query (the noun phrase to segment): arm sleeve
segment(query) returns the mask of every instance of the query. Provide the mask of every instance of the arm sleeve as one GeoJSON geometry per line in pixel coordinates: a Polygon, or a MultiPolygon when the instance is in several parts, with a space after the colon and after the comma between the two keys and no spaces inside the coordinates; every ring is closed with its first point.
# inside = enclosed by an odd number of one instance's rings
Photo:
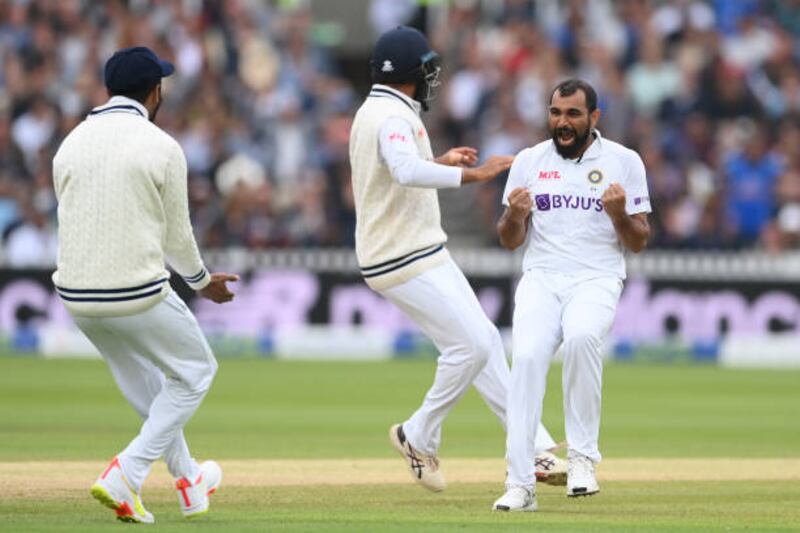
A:
{"type": "Polygon", "coordinates": [[[412,126],[404,119],[397,117],[391,117],[384,122],[379,133],[379,146],[380,154],[387,166],[394,180],[403,186],[425,188],[455,188],[461,186],[462,168],[448,166],[425,160],[419,156],[412,126]]]}
{"type": "Polygon", "coordinates": [[[651,208],[645,169],[644,165],[638,154],[632,153],[629,163],[629,168],[626,186],[626,212],[630,215],[641,213],[651,213],[651,208]]]}
{"type": "Polygon", "coordinates": [[[170,156],[162,196],[166,220],[166,232],[164,248],[167,259],[176,272],[180,275],[193,290],[200,290],[210,282],[210,275],[204,265],[194,237],[189,214],[188,201],[187,166],[184,155],[177,142],[170,156]]]}
{"type": "Polygon", "coordinates": [[[508,205],[508,197],[513,190],[517,188],[526,186],[526,181],[524,176],[523,163],[525,151],[522,151],[515,157],[506,183],[502,198],[502,204],[507,207],[508,205]]]}

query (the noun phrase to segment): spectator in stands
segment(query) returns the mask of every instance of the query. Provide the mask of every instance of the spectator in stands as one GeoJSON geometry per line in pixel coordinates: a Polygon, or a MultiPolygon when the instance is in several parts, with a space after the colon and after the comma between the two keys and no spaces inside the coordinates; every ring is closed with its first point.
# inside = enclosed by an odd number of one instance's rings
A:
{"type": "Polygon", "coordinates": [[[663,103],[677,95],[680,87],[681,78],[679,69],[675,64],[664,58],[663,45],[660,39],[654,34],[650,34],[642,41],[641,58],[628,70],[627,81],[628,91],[639,113],[650,116],[657,114],[660,110],[663,103]]]}
{"type": "Polygon", "coordinates": [[[726,216],[728,224],[736,230],[738,245],[749,245],[756,241],[773,216],[775,205],[775,190],[776,182],[783,169],[778,156],[768,150],[769,144],[769,135],[764,127],[754,127],[747,134],[744,147],[741,151],[733,154],[725,165],[726,216]]]}
{"type": "Polygon", "coordinates": [[[57,242],[54,227],[47,215],[37,209],[28,201],[23,207],[23,218],[8,228],[5,238],[5,252],[4,259],[7,265],[12,268],[47,268],[55,264],[57,251],[57,242]]]}

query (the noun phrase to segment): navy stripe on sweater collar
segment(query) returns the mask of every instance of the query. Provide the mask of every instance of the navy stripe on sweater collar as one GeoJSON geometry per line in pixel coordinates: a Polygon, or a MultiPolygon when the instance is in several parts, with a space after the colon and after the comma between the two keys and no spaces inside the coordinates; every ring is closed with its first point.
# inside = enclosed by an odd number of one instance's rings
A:
{"type": "Polygon", "coordinates": [[[130,110],[143,117],[145,116],[139,109],[132,105],[116,105],[108,107],[101,108],[97,108],[92,111],[88,114],[92,116],[112,112],[114,112],[121,109],[130,110]]]}
{"type": "Polygon", "coordinates": [[[148,118],[149,114],[146,108],[140,102],[124,96],[116,95],[110,98],[106,103],[93,109],[88,115],[92,117],[107,113],[119,113],[138,114],[144,118],[148,118]]]}
{"type": "Polygon", "coordinates": [[[399,100],[417,114],[419,114],[422,106],[417,102],[401,92],[388,86],[380,84],[376,84],[371,87],[370,97],[390,97],[399,100]]]}

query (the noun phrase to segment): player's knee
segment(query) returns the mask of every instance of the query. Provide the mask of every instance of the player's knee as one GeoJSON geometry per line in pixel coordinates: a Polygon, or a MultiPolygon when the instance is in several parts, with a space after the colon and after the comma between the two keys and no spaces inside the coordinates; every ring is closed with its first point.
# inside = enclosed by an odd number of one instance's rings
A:
{"type": "Polygon", "coordinates": [[[185,384],[189,393],[197,395],[204,395],[210,388],[218,368],[218,364],[214,357],[209,357],[202,365],[196,366],[193,372],[189,375],[185,376],[185,384]]]}
{"type": "Polygon", "coordinates": [[[518,347],[512,353],[512,363],[517,366],[529,368],[543,369],[545,375],[550,364],[551,355],[535,346],[533,349],[522,349],[518,347]]]}
{"type": "Polygon", "coordinates": [[[602,340],[599,335],[586,331],[588,332],[579,332],[571,336],[563,342],[565,345],[581,351],[593,352],[599,350],[602,344],[602,340]]]}
{"type": "Polygon", "coordinates": [[[210,357],[210,359],[205,371],[202,379],[200,383],[198,384],[200,389],[201,389],[205,392],[209,389],[218,369],[218,363],[214,357],[210,357]]]}
{"type": "Polygon", "coordinates": [[[146,421],[148,417],[149,413],[150,403],[147,404],[142,402],[132,401],[129,398],[129,403],[131,403],[139,416],[143,420],[141,421],[146,421]]]}
{"type": "Polygon", "coordinates": [[[495,343],[490,331],[482,332],[474,332],[471,338],[470,346],[473,359],[477,364],[485,365],[494,349],[496,349],[495,343]]]}

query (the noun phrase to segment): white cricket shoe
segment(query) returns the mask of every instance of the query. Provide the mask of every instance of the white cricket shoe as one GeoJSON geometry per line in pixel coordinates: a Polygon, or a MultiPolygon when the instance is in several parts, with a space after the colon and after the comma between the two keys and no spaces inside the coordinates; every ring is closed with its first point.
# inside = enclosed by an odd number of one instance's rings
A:
{"type": "Polygon", "coordinates": [[[93,485],[90,490],[90,494],[103,505],[115,511],[118,520],[128,522],[153,524],[155,520],[153,515],[144,508],[140,496],[132,487],[125,477],[121,469],[118,457],[115,457],[93,485]]]}
{"type": "Polygon", "coordinates": [[[589,496],[598,493],[600,489],[595,476],[595,471],[594,464],[590,458],[576,452],[570,451],[568,454],[567,497],[589,496]]]}
{"type": "Polygon", "coordinates": [[[403,456],[406,461],[409,471],[416,482],[428,489],[435,492],[443,491],[447,485],[443,475],[439,467],[439,461],[437,457],[423,454],[413,448],[407,440],[400,424],[395,424],[390,429],[390,441],[395,449],[403,456]]]}
{"type": "Polygon", "coordinates": [[[537,482],[542,482],[554,486],[564,486],[567,482],[567,462],[547,450],[536,455],[535,460],[535,473],[537,482]]]}
{"type": "Polygon", "coordinates": [[[214,461],[205,461],[200,466],[200,474],[193,482],[184,477],[176,480],[176,488],[179,502],[183,516],[188,519],[207,513],[209,509],[209,496],[215,492],[221,483],[222,477],[222,470],[218,463],[214,461]]]}
{"type": "Polygon", "coordinates": [[[493,506],[493,511],[514,512],[532,512],[537,510],[537,504],[535,494],[532,490],[522,486],[509,486],[505,494],[496,501],[493,506]]]}

